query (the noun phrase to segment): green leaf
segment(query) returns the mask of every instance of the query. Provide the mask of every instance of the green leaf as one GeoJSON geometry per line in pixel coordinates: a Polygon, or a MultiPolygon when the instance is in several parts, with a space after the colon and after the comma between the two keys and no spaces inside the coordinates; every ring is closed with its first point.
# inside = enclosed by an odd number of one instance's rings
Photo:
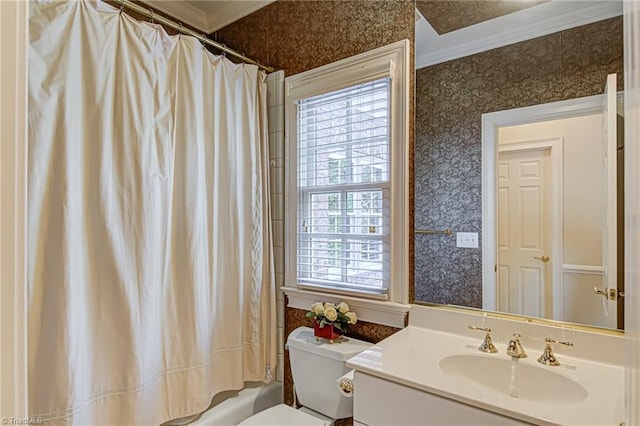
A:
{"type": "Polygon", "coordinates": [[[313,312],[307,312],[306,315],[307,318],[316,317],[316,314],[313,312]]]}

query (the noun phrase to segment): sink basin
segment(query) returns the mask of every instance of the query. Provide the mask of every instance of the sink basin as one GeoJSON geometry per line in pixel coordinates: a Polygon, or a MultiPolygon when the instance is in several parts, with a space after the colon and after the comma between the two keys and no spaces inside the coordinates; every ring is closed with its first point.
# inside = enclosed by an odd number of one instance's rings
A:
{"type": "Polygon", "coordinates": [[[587,391],[582,385],[569,378],[550,370],[550,368],[563,368],[561,367],[547,367],[527,364],[520,360],[513,360],[506,358],[496,358],[488,356],[468,355],[454,355],[442,359],[439,364],[441,370],[453,377],[466,380],[476,385],[504,395],[525,400],[555,404],[566,404],[577,403],[587,398],[587,391]]]}

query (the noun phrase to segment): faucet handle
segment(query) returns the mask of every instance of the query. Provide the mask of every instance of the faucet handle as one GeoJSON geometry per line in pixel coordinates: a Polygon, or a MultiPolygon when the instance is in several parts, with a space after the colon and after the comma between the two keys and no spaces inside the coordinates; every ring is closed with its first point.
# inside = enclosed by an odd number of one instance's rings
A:
{"type": "Polygon", "coordinates": [[[560,341],[553,339],[549,338],[545,338],[545,342],[548,344],[552,343],[559,344],[571,347],[575,345],[571,342],[567,341],[560,341]]]}
{"type": "Polygon", "coordinates": [[[479,347],[478,350],[487,353],[494,353],[499,352],[495,346],[492,341],[490,334],[491,330],[490,328],[480,327],[469,325],[468,324],[468,328],[472,330],[482,331],[486,332],[485,338],[483,342],[479,347]]]}
{"type": "Polygon", "coordinates": [[[481,327],[470,325],[468,325],[468,328],[471,330],[475,330],[484,331],[488,333],[492,332],[490,328],[481,327]]]}
{"type": "Polygon", "coordinates": [[[560,363],[555,356],[552,350],[551,345],[552,343],[561,344],[567,346],[571,346],[575,345],[571,342],[565,341],[560,341],[553,339],[549,338],[545,338],[545,348],[543,353],[537,360],[539,363],[551,366],[559,366],[560,363]]]}
{"type": "Polygon", "coordinates": [[[513,333],[513,339],[508,342],[506,354],[514,358],[525,358],[528,356],[524,350],[521,344],[520,339],[522,336],[518,333],[513,333]]]}

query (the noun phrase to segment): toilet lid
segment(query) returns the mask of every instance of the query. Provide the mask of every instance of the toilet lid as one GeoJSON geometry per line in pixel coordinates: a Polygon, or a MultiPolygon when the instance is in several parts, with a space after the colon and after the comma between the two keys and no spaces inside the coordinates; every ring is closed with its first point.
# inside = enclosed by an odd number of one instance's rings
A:
{"type": "Polygon", "coordinates": [[[330,424],[309,414],[302,412],[284,404],[280,404],[258,413],[252,416],[241,423],[237,426],[267,426],[271,425],[276,426],[292,425],[299,426],[325,426],[330,424]]]}

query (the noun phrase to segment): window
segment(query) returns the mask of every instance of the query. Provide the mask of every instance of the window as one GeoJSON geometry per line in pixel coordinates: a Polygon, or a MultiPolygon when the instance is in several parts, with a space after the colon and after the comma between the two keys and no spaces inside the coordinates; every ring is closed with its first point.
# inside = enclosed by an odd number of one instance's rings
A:
{"type": "Polygon", "coordinates": [[[406,213],[406,138],[408,123],[408,42],[404,41],[288,78],[286,82],[286,113],[288,118],[286,179],[287,187],[285,224],[287,228],[287,240],[285,285],[306,289],[361,295],[406,303],[406,213]]]}
{"type": "Polygon", "coordinates": [[[352,288],[382,293],[388,288],[389,274],[389,194],[390,78],[385,78],[344,89],[300,100],[297,109],[297,217],[299,226],[297,230],[297,278],[300,283],[352,288]]]}

